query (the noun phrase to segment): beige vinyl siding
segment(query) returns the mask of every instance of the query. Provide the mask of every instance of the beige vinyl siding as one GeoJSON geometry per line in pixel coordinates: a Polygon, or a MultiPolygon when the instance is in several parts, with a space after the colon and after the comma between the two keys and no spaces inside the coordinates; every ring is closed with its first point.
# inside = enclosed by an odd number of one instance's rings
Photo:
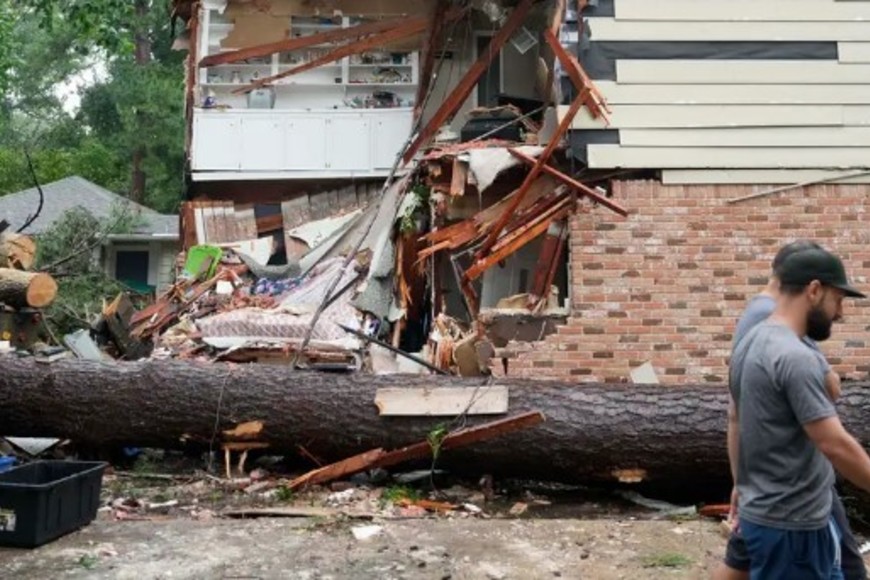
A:
{"type": "MultiPolygon", "coordinates": [[[[843,122],[845,112],[844,107],[838,105],[621,105],[612,107],[612,113],[609,118],[609,128],[724,127],[804,126],[840,126],[843,122]]],[[[585,129],[608,128],[603,119],[593,119],[587,109],[583,109],[573,120],[572,127],[576,129],[585,129]]],[[[560,120],[568,108],[560,107],[560,120]]]]}
{"type": "MultiPolygon", "coordinates": [[[[870,63],[870,42],[838,42],[838,55],[840,63],[870,63]]],[[[869,39],[870,37],[865,37],[869,39]]]]}
{"type": "Polygon", "coordinates": [[[663,148],[641,147],[629,147],[596,144],[588,146],[588,163],[591,168],[715,168],[723,167],[738,168],[847,168],[870,167],[870,151],[863,148],[783,148],[763,147],[741,148],[699,147],[671,147],[663,148]]]}
{"type": "Polygon", "coordinates": [[[713,0],[615,0],[615,19],[644,20],[711,21],[734,21],[739,22],[762,21],[817,21],[826,22],[849,21],[870,21],[870,15],[865,2],[826,0],[730,0],[726,2],[713,0]]]}
{"type": "Polygon", "coordinates": [[[717,105],[721,104],[804,105],[853,104],[861,105],[870,103],[870,84],[831,85],[781,84],[732,84],[728,85],[710,84],[677,85],[673,84],[622,84],[612,81],[597,81],[596,85],[610,105],[717,105]]]}
{"type": "Polygon", "coordinates": [[[762,22],[740,21],[709,21],[693,22],[689,25],[683,20],[620,20],[604,17],[589,17],[587,21],[594,40],[599,41],[803,41],[867,41],[870,37],[870,21],[840,21],[836,22],[814,21],[762,22]]]}
{"type": "Polygon", "coordinates": [[[669,169],[661,172],[662,184],[747,184],[772,185],[817,182],[853,184],[865,184],[870,183],[870,170],[847,170],[793,169],[720,169],[716,170],[708,169],[701,170],[693,169],[669,169]]]}
{"type": "Polygon", "coordinates": [[[838,84],[865,84],[870,82],[870,65],[858,64],[844,64],[828,61],[760,60],[620,60],[616,63],[617,81],[621,84],[639,83],[646,84],[718,84],[722,85],[741,84],[819,84],[823,85],[838,84]]]}
{"type": "Polygon", "coordinates": [[[814,147],[870,147],[870,127],[841,127],[758,127],[695,129],[656,129],[644,130],[628,129],[620,131],[620,145],[628,147],[814,147]]]}

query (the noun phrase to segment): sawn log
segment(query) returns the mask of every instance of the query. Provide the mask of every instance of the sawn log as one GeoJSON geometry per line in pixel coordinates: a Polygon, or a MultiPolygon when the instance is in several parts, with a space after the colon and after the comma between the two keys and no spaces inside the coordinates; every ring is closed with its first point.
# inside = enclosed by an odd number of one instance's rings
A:
{"type": "MultiPolygon", "coordinates": [[[[444,417],[380,417],[374,400],[378,387],[485,386],[485,380],[427,376],[384,376],[296,372],[272,365],[234,365],[181,361],[97,362],[66,359],[45,365],[7,355],[0,358],[0,432],[7,436],[45,436],[69,438],[81,444],[179,447],[195,441],[207,446],[215,435],[215,418],[218,414],[217,441],[222,431],[247,421],[263,421],[264,429],[258,440],[270,442],[270,453],[286,452],[295,456],[298,444],[326,463],[378,448],[391,450],[423,440],[437,426],[446,422],[444,417]]],[[[567,384],[525,380],[500,380],[496,383],[510,388],[508,416],[537,409],[546,415],[543,423],[483,442],[442,452],[437,467],[475,474],[509,475],[571,482],[629,480],[684,482],[688,485],[728,479],[725,439],[727,399],[724,385],[672,387],[613,384],[567,384]]],[[[845,423],[864,445],[870,444],[870,383],[846,383],[839,411],[845,423]]],[[[480,424],[498,417],[467,417],[467,425],[480,424]]]]}
{"type": "Polygon", "coordinates": [[[54,301],[57,291],[57,283],[49,274],[34,272],[28,272],[7,268],[0,268],[0,302],[13,307],[30,307],[41,308],[49,305],[54,301]]]}
{"type": "Polygon", "coordinates": [[[6,268],[7,267],[22,270],[30,270],[35,260],[36,252],[36,245],[32,238],[21,234],[11,233],[0,234],[0,267],[6,268]]]}

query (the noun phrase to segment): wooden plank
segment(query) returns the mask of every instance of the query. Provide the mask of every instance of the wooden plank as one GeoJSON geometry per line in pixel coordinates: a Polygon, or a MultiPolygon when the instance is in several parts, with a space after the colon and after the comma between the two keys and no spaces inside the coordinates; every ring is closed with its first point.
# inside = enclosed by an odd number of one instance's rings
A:
{"type": "Polygon", "coordinates": [[[737,84],[732,85],[700,84],[681,85],[671,84],[621,84],[611,81],[596,81],[596,85],[610,105],[763,105],[806,105],[863,104],[870,103],[870,78],[867,84],[841,85],[824,85],[790,84],[767,85],[737,84]]]}
{"type": "Polygon", "coordinates": [[[546,30],[544,34],[546,42],[553,52],[562,67],[567,73],[592,118],[603,118],[606,125],[608,117],[609,109],[600,92],[579,63],[576,57],[568,52],[562,45],[560,41],[552,31],[546,30]]]}
{"type": "Polygon", "coordinates": [[[657,0],[653,2],[646,0],[618,0],[615,4],[615,19],[644,20],[713,21],[733,21],[737,22],[758,21],[772,22],[789,21],[822,21],[826,22],[847,21],[870,21],[870,2],[835,2],[815,0],[730,0],[726,2],[710,2],[694,0],[657,0]]]}
{"type": "Polygon", "coordinates": [[[450,196],[462,196],[465,192],[468,174],[468,165],[457,156],[453,159],[450,192],[450,196]]]}
{"type": "Polygon", "coordinates": [[[447,13],[449,6],[449,0],[437,0],[427,26],[427,37],[423,45],[420,59],[419,80],[415,98],[414,122],[422,115],[425,97],[433,80],[433,76],[436,52],[440,49],[442,37],[444,33],[447,13]]]}
{"type": "Polygon", "coordinates": [[[452,118],[468,97],[478,82],[481,76],[486,70],[505,44],[524,21],[533,6],[533,0],[522,0],[512,12],[507,21],[491,39],[487,50],[483,51],[478,58],[466,71],[464,75],[450,94],[442,103],[423,128],[419,132],[406,151],[402,160],[407,163],[416,155],[417,151],[433,137],[445,122],[452,118]]]}
{"type": "MultiPolygon", "coordinates": [[[[551,176],[556,178],[566,185],[571,187],[580,194],[585,196],[596,203],[600,204],[617,213],[624,217],[628,215],[628,211],[617,203],[605,197],[595,190],[551,166],[548,165],[544,167],[544,172],[551,176]]],[[[510,149],[511,154],[528,164],[532,164],[536,160],[514,149],[510,149]]]]}
{"type": "Polygon", "coordinates": [[[303,37],[296,37],[232,51],[206,56],[200,61],[199,66],[204,67],[238,62],[252,58],[268,56],[275,53],[301,49],[318,44],[354,39],[366,35],[382,32],[403,24],[412,18],[394,19],[363,24],[345,29],[339,29],[313,34],[303,37]]]}
{"type": "Polygon", "coordinates": [[[445,387],[421,388],[381,388],[376,391],[375,403],[381,416],[449,416],[454,417],[464,413],[471,415],[504,414],[508,409],[509,392],[507,386],[487,385],[488,386],[452,388],[445,387]]]}
{"type": "Polygon", "coordinates": [[[870,65],[856,64],[842,64],[830,61],[740,60],[619,60],[616,64],[618,82],[622,84],[636,83],[655,84],[851,84],[866,84],[870,74],[870,65]]]}
{"type": "MultiPolygon", "coordinates": [[[[662,171],[662,183],[667,184],[768,184],[773,185],[825,180],[842,175],[854,173],[850,171],[818,169],[763,169],[759,170],[749,169],[677,169],[662,171]]],[[[826,183],[844,183],[863,184],[870,183],[870,174],[860,176],[844,178],[832,181],[826,183]]]]}
{"type": "Polygon", "coordinates": [[[855,21],[826,22],[817,20],[764,22],[742,21],[699,21],[688,25],[682,20],[620,20],[604,17],[589,17],[587,22],[595,41],[731,41],[866,41],[870,36],[870,22],[855,21]]]}
{"type": "MultiPolygon", "coordinates": [[[[543,413],[534,411],[464,429],[453,433],[446,436],[441,443],[441,449],[447,450],[488,440],[514,431],[538,425],[545,420],[543,413]]],[[[381,457],[372,467],[384,468],[417,459],[423,459],[432,456],[432,447],[428,441],[422,441],[388,453],[381,457]]]]}
{"type": "MultiPolygon", "coordinates": [[[[843,105],[613,105],[608,126],[601,118],[595,119],[584,109],[574,117],[572,129],[641,128],[743,127],[838,126],[843,125],[845,110],[843,105]]],[[[558,110],[560,116],[567,113],[567,107],[561,105],[558,110]]]]}
{"type": "Polygon", "coordinates": [[[664,148],[638,147],[621,147],[617,145],[593,145],[588,146],[588,162],[590,168],[646,168],[650,169],[695,168],[860,168],[868,166],[868,152],[861,148],[761,148],[676,147],[664,148]]]}
{"type": "Polygon", "coordinates": [[[870,42],[838,42],[838,55],[840,63],[870,63],[870,42]]]}
{"type": "Polygon", "coordinates": [[[620,145],[635,147],[688,147],[692,146],[713,147],[749,147],[753,146],[776,147],[870,147],[870,127],[771,127],[769,128],[723,128],[679,129],[625,129],[620,131],[620,145]]]}
{"type": "Polygon", "coordinates": [[[288,485],[289,489],[294,490],[304,486],[325,483],[369,469],[374,467],[375,462],[385,455],[383,448],[377,448],[323,467],[314,470],[292,480],[288,485]]]}
{"type": "Polygon", "coordinates": [[[256,219],[256,228],[259,236],[260,235],[273,232],[279,230],[283,230],[283,217],[280,213],[275,215],[263,216],[256,219]]]}

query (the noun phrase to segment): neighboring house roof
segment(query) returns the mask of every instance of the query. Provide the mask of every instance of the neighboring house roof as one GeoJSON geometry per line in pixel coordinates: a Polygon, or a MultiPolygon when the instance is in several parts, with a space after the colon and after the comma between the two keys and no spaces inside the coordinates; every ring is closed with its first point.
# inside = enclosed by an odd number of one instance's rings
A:
{"type": "MultiPolygon", "coordinates": [[[[144,237],[151,236],[173,239],[178,238],[178,216],[161,214],[101,187],[79,176],[72,176],[41,186],[44,194],[43,206],[37,218],[23,233],[35,235],[45,231],[68,210],[77,207],[82,207],[98,218],[107,218],[112,214],[113,208],[119,204],[126,204],[143,219],[131,234],[144,237]]],[[[13,230],[23,225],[39,205],[39,194],[36,187],[0,197],[0,218],[5,219],[13,230]]]]}

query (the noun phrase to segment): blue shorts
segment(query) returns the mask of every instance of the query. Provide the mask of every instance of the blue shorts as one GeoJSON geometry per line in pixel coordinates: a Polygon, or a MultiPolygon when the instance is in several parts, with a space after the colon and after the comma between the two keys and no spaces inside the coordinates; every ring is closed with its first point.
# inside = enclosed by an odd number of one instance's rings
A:
{"type": "Polygon", "coordinates": [[[750,572],[750,580],[839,580],[843,578],[841,566],[840,533],[832,518],[829,525],[817,530],[785,530],[758,525],[747,521],[741,521],[740,525],[751,563],[750,572]]]}

